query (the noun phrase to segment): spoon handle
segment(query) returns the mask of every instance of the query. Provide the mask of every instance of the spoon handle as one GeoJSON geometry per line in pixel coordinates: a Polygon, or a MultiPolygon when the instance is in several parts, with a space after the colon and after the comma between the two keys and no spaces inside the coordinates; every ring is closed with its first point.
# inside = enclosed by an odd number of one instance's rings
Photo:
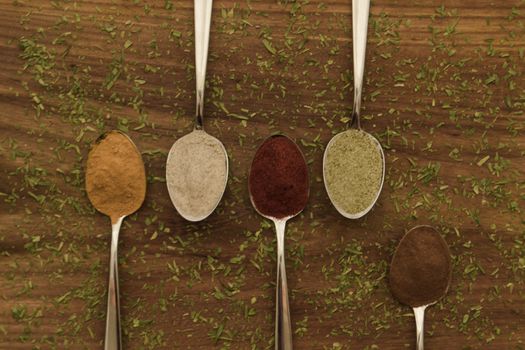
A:
{"type": "Polygon", "coordinates": [[[363,83],[365,62],[367,39],[367,33],[369,13],[370,4],[370,0],[352,0],[352,7],[353,41],[353,55],[354,77],[354,99],[352,117],[350,126],[361,129],[360,122],[361,99],[363,83]]]}
{"type": "Polygon", "coordinates": [[[118,278],[117,247],[120,228],[124,217],[120,217],[117,222],[112,224],[112,234],[110,258],[109,271],[108,301],[107,304],[106,328],[105,339],[105,350],[118,350],[122,349],[120,323],[119,287],[118,278]]]}
{"type": "Polygon", "coordinates": [[[276,294],[276,313],[275,336],[275,350],[292,350],[292,333],[287,281],[285,264],[284,241],[286,220],[276,220],[275,222],[277,238],[277,271],[276,294]]]}
{"type": "Polygon", "coordinates": [[[204,95],[206,71],[210,33],[212,6],[214,1],[210,0],[194,0],[194,14],[195,36],[195,60],[196,82],[196,112],[195,129],[199,130],[203,128],[203,117],[204,95]]]}
{"type": "Polygon", "coordinates": [[[426,306],[422,306],[413,308],[413,310],[415,318],[416,327],[417,343],[417,350],[424,350],[424,322],[425,310],[427,306],[425,305],[426,306]]]}

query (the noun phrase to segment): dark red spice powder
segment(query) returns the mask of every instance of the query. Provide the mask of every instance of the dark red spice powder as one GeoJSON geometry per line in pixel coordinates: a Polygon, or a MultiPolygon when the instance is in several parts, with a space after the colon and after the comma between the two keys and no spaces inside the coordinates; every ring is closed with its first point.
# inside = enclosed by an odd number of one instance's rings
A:
{"type": "Polygon", "coordinates": [[[262,215],[280,219],[298,214],[306,205],[309,194],[309,183],[307,166],[303,155],[297,145],[287,137],[282,135],[277,135],[269,138],[259,147],[252,163],[249,178],[249,190],[255,207],[262,215]]]}
{"type": "Polygon", "coordinates": [[[447,291],[451,277],[452,265],[449,249],[445,241],[435,229],[429,226],[418,226],[409,231],[401,240],[396,250],[390,266],[389,282],[392,293],[401,303],[412,307],[416,307],[430,304],[439,300],[447,291]]]}

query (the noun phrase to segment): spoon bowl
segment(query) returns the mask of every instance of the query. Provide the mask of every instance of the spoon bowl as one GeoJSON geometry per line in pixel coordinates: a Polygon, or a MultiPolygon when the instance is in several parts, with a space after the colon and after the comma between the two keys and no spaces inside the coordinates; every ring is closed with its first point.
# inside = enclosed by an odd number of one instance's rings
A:
{"type": "Polygon", "coordinates": [[[122,132],[117,130],[114,130],[101,134],[94,142],[88,155],[86,167],[86,191],[88,198],[96,210],[111,218],[112,222],[116,222],[119,218],[127,216],[139,209],[145,198],[146,190],[146,178],[144,164],[140,152],[129,136],[122,132]],[[111,154],[115,161],[110,164],[105,164],[101,163],[101,156],[111,154]],[[125,159],[122,152],[127,152],[132,155],[132,159],[125,159]],[[130,178],[130,167],[135,171],[135,178],[130,178]],[[135,188],[130,188],[129,184],[133,183],[142,185],[135,188]],[[96,174],[91,171],[96,167],[99,168],[99,173],[96,174]],[[111,203],[117,203],[121,204],[118,209],[111,203]],[[110,178],[114,181],[108,182],[103,178],[110,178]],[[113,193],[115,196],[108,197],[107,193],[113,193]],[[115,144],[119,145],[120,149],[113,148],[115,144]],[[131,193],[130,191],[139,191],[139,193],[135,192],[131,193]]]}
{"type": "MultiPolygon", "coordinates": [[[[256,150],[256,154],[252,162],[249,177],[249,194],[251,203],[258,214],[270,220],[288,220],[300,214],[306,205],[310,192],[306,161],[304,155],[301,150],[293,140],[287,136],[282,134],[278,134],[267,137],[256,150]],[[253,181],[256,176],[254,168],[258,156],[263,152],[271,152],[266,156],[271,156],[283,158],[284,155],[272,150],[265,150],[265,148],[270,142],[281,138],[289,147],[288,151],[292,151],[296,153],[301,160],[301,164],[304,168],[303,188],[294,190],[305,192],[299,203],[292,208],[284,208],[283,206],[289,202],[290,198],[279,196],[274,196],[280,198],[266,198],[272,202],[267,205],[263,205],[254,199],[253,192],[257,182],[253,181]],[[270,211],[274,211],[274,215],[269,214],[270,211]]],[[[265,189],[269,192],[276,187],[291,187],[300,185],[296,183],[275,183],[272,189],[265,189]]],[[[282,159],[278,162],[272,164],[275,172],[282,171],[279,167],[286,163],[286,159],[282,159]]],[[[264,178],[265,182],[272,179],[264,178]]]]}
{"type": "Polygon", "coordinates": [[[221,200],[227,185],[229,166],[227,152],[223,144],[216,138],[201,130],[197,129],[177,140],[173,145],[168,155],[166,169],[166,178],[169,195],[176,210],[184,219],[193,222],[202,221],[215,211],[221,200]],[[206,167],[204,172],[201,167],[206,167]],[[202,176],[203,171],[207,176],[202,176]],[[213,184],[220,184],[219,187],[213,184]]]}
{"type": "Polygon", "coordinates": [[[335,200],[331,187],[327,180],[327,170],[328,158],[333,145],[337,142],[338,139],[344,136],[344,134],[349,132],[352,130],[347,130],[334,136],[328,143],[323,156],[323,179],[326,191],[331,202],[337,211],[343,216],[349,219],[359,219],[365,215],[373,208],[379,197],[384,183],[385,173],[385,156],[380,143],[374,136],[362,130],[358,130],[366,135],[375,145],[378,152],[379,152],[381,160],[381,178],[378,189],[373,200],[369,204],[366,208],[356,213],[352,213],[347,211],[339,205],[337,200],[335,200]]]}

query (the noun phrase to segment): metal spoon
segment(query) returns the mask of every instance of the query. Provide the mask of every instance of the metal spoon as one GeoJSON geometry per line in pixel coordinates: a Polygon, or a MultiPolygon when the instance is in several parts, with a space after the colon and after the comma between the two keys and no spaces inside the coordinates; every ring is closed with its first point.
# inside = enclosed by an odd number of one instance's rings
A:
{"type": "Polygon", "coordinates": [[[353,33],[353,56],[354,78],[354,99],[352,116],[349,127],[354,128],[366,135],[376,144],[377,148],[381,155],[382,163],[382,174],[380,186],[374,199],[367,208],[357,213],[350,213],[345,211],[335,202],[331,194],[330,187],[326,180],[326,171],[327,158],[335,141],[345,133],[352,132],[351,130],[347,130],[334,136],[328,144],[325,150],[323,160],[323,171],[325,187],[332,203],[339,213],[345,217],[352,219],[357,219],[362,217],[370,211],[376,202],[382,189],[385,171],[385,158],[383,150],[380,143],[375,137],[361,129],[360,119],[361,99],[363,83],[366,50],[367,38],[367,31],[369,14],[370,0],[352,0],[352,7],[353,33]]]}
{"type": "Polygon", "coordinates": [[[117,251],[119,232],[124,218],[139,209],[145,199],[146,178],[144,166],[141,155],[134,143],[127,135],[118,131],[111,131],[99,137],[93,146],[88,156],[86,172],[86,188],[88,197],[95,208],[102,213],[110,217],[112,225],[112,233],[109,268],[109,279],[105,337],[105,350],[118,350],[122,349],[120,321],[119,289],[117,251]],[[123,159],[118,159],[118,153],[113,153],[116,163],[108,164],[104,175],[110,178],[115,185],[125,185],[130,179],[126,170],[115,168],[120,163],[126,163],[128,167],[133,165],[135,172],[135,181],[143,181],[143,193],[133,193],[132,201],[124,196],[117,198],[112,196],[102,187],[97,185],[99,180],[90,172],[95,167],[100,167],[97,157],[98,152],[104,152],[108,150],[108,146],[113,146],[107,138],[111,134],[121,148],[127,147],[130,153],[134,153],[134,157],[123,159]],[[117,201],[122,208],[119,212],[113,211],[107,206],[108,201],[117,201]]]}
{"type": "MultiPolygon", "coordinates": [[[[211,194],[217,201],[207,208],[202,208],[204,214],[196,215],[185,208],[183,204],[178,197],[173,185],[169,185],[177,180],[167,171],[166,175],[168,191],[171,199],[176,209],[186,220],[194,222],[203,220],[211,214],[216,208],[220,202],[226,188],[228,171],[228,159],[227,152],[222,143],[216,138],[206,133],[203,129],[203,119],[204,97],[206,71],[208,52],[213,0],[194,0],[195,44],[196,97],[196,109],[194,129],[193,132],[181,138],[174,143],[170,151],[167,159],[166,168],[169,169],[177,166],[181,159],[174,156],[184,143],[184,139],[195,133],[200,133],[204,143],[209,143],[214,145],[221,150],[224,164],[225,179],[224,184],[221,188],[209,188],[210,192],[214,190],[217,192],[211,194]]],[[[187,160],[192,161],[193,154],[186,154],[187,160]]],[[[209,158],[217,157],[217,153],[211,152],[209,158]]],[[[204,187],[206,179],[195,179],[195,181],[204,181],[204,187]]],[[[192,190],[186,187],[187,192],[192,190]]]]}
{"type": "Polygon", "coordinates": [[[434,303],[426,305],[413,308],[413,312],[415,317],[416,329],[416,349],[419,350],[424,350],[424,323],[425,311],[427,307],[432,305],[436,303],[434,301],[434,303]]]}
{"type": "MultiPolygon", "coordinates": [[[[254,198],[250,184],[250,198],[252,205],[260,215],[272,221],[275,225],[277,242],[277,271],[276,294],[276,310],[275,333],[275,350],[293,350],[292,335],[292,329],[286,272],[284,242],[285,244],[285,230],[287,221],[301,213],[307,203],[305,202],[301,209],[282,218],[273,217],[264,213],[259,210],[257,200],[254,198]]],[[[258,153],[266,142],[275,137],[285,137],[296,146],[303,159],[305,169],[307,168],[306,161],[302,152],[292,140],[283,135],[275,135],[267,138],[259,148],[256,154],[258,153]]],[[[250,177],[253,177],[253,163],[250,172],[250,177]]],[[[307,188],[306,199],[309,195],[309,187],[307,183],[307,188]]]]}
{"type": "MultiPolygon", "coordinates": [[[[394,283],[399,286],[399,281],[392,280],[392,276],[390,282],[392,291],[395,297],[402,303],[412,307],[415,318],[416,328],[416,350],[424,350],[424,320],[426,308],[433,305],[446,294],[449,288],[451,280],[451,272],[452,266],[450,260],[450,253],[446,244],[446,243],[436,230],[430,226],[422,225],[413,228],[407,232],[400,242],[392,259],[391,268],[401,268],[401,265],[395,267],[396,261],[396,256],[399,250],[403,248],[405,238],[410,235],[425,234],[425,231],[433,233],[437,239],[437,241],[444,249],[442,256],[448,261],[447,271],[448,270],[446,285],[443,284],[440,288],[433,291],[435,295],[426,298],[426,300],[418,303],[412,304],[407,297],[406,293],[416,290],[418,286],[411,285],[409,289],[407,285],[406,288],[410,290],[400,291],[398,287],[394,288],[391,286],[394,283]]],[[[414,259],[414,264],[418,264],[418,259],[414,259]]]]}

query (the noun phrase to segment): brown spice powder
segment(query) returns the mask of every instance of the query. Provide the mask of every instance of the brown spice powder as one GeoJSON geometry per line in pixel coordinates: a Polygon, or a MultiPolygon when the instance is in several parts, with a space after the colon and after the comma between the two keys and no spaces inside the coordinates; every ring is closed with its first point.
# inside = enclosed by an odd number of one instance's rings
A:
{"type": "Polygon", "coordinates": [[[113,224],[121,217],[132,213],[139,209],[145,197],[146,187],[146,178],[144,165],[141,155],[131,140],[125,135],[118,131],[111,131],[101,136],[93,145],[88,156],[85,183],[88,197],[97,210],[109,216],[113,224]]]}
{"type": "Polygon", "coordinates": [[[446,242],[436,230],[429,226],[418,226],[407,233],[400,242],[393,257],[390,268],[389,281],[391,292],[400,302],[412,307],[427,305],[438,301],[447,291],[450,280],[452,268],[450,252],[446,242]]]}

